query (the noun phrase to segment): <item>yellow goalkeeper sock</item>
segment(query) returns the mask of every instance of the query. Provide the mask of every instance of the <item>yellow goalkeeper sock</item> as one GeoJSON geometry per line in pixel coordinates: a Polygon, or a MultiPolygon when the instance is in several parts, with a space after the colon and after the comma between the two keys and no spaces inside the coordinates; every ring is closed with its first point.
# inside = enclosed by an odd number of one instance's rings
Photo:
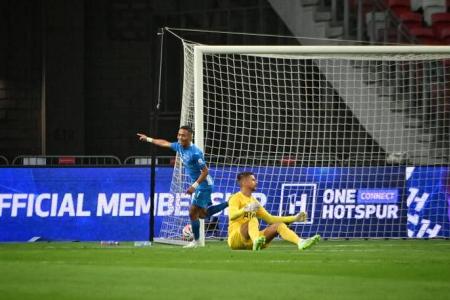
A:
{"type": "Polygon", "coordinates": [[[259,229],[259,223],[257,219],[256,218],[252,218],[248,223],[248,232],[250,237],[252,241],[254,241],[260,236],[259,229]]]}
{"type": "Polygon", "coordinates": [[[289,229],[287,225],[283,223],[282,223],[278,226],[277,231],[284,240],[297,244],[299,243],[300,239],[295,232],[290,229],[289,229]]]}

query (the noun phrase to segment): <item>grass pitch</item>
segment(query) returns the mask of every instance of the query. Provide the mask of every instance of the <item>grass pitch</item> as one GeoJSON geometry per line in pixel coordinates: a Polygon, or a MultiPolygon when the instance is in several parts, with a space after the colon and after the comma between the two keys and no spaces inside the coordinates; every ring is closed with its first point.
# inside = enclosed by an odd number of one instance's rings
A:
{"type": "Polygon", "coordinates": [[[268,249],[258,252],[229,250],[224,242],[209,242],[205,248],[193,249],[183,249],[177,246],[156,245],[148,248],[134,248],[130,242],[119,246],[101,246],[97,243],[46,243],[24,244],[0,244],[0,299],[247,299],[450,299],[450,240],[364,240],[358,241],[322,241],[311,249],[299,253],[293,245],[283,242],[276,242],[268,249]]]}

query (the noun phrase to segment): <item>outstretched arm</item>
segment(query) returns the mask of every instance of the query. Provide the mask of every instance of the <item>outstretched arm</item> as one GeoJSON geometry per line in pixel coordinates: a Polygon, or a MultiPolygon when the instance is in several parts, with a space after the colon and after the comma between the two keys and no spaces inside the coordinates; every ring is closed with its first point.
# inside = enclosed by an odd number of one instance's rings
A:
{"type": "Polygon", "coordinates": [[[162,139],[156,139],[149,137],[142,133],[137,133],[137,137],[138,136],[140,141],[148,142],[161,147],[170,148],[171,144],[169,141],[162,139]]]}
{"type": "Polygon", "coordinates": [[[290,223],[298,221],[302,222],[305,221],[307,216],[305,212],[301,212],[296,215],[290,216],[274,216],[270,214],[261,206],[256,213],[259,218],[263,219],[266,223],[270,224],[277,223],[290,223]]]}

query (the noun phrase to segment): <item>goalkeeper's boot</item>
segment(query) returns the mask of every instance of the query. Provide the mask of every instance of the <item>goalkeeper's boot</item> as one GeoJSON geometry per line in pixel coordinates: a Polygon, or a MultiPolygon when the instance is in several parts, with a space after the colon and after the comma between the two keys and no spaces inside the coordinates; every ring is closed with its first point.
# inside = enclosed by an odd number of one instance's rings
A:
{"type": "Polygon", "coordinates": [[[265,236],[261,236],[259,237],[253,241],[253,251],[257,251],[261,250],[262,246],[264,245],[266,240],[265,236]]]}
{"type": "Polygon", "coordinates": [[[190,242],[186,245],[182,247],[184,248],[195,248],[199,247],[199,243],[200,245],[199,241],[194,240],[190,242]]]}
{"type": "Polygon", "coordinates": [[[298,244],[298,249],[301,250],[305,250],[309,248],[315,244],[320,241],[320,235],[317,234],[310,238],[301,240],[298,244]]]}

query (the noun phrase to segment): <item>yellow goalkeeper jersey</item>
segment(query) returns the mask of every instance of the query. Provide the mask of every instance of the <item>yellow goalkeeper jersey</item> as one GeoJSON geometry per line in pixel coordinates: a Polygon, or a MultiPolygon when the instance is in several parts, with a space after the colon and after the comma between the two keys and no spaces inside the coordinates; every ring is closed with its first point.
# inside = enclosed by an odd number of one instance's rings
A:
{"type": "Polygon", "coordinates": [[[248,221],[252,218],[256,218],[264,220],[267,224],[280,223],[291,223],[295,221],[296,217],[294,216],[287,216],[283,217],[277,216],[273,216],[270,214],[261,206],[259,208],[256,212],[244,212],[244,207],[253,202],[259,202],[252,196],[249,197],[240,192],[238,192],[231,196],[229,202],[229,222],[228,233],[232,232],[236,230],[240,230],[240,226],[248,221]]]}

